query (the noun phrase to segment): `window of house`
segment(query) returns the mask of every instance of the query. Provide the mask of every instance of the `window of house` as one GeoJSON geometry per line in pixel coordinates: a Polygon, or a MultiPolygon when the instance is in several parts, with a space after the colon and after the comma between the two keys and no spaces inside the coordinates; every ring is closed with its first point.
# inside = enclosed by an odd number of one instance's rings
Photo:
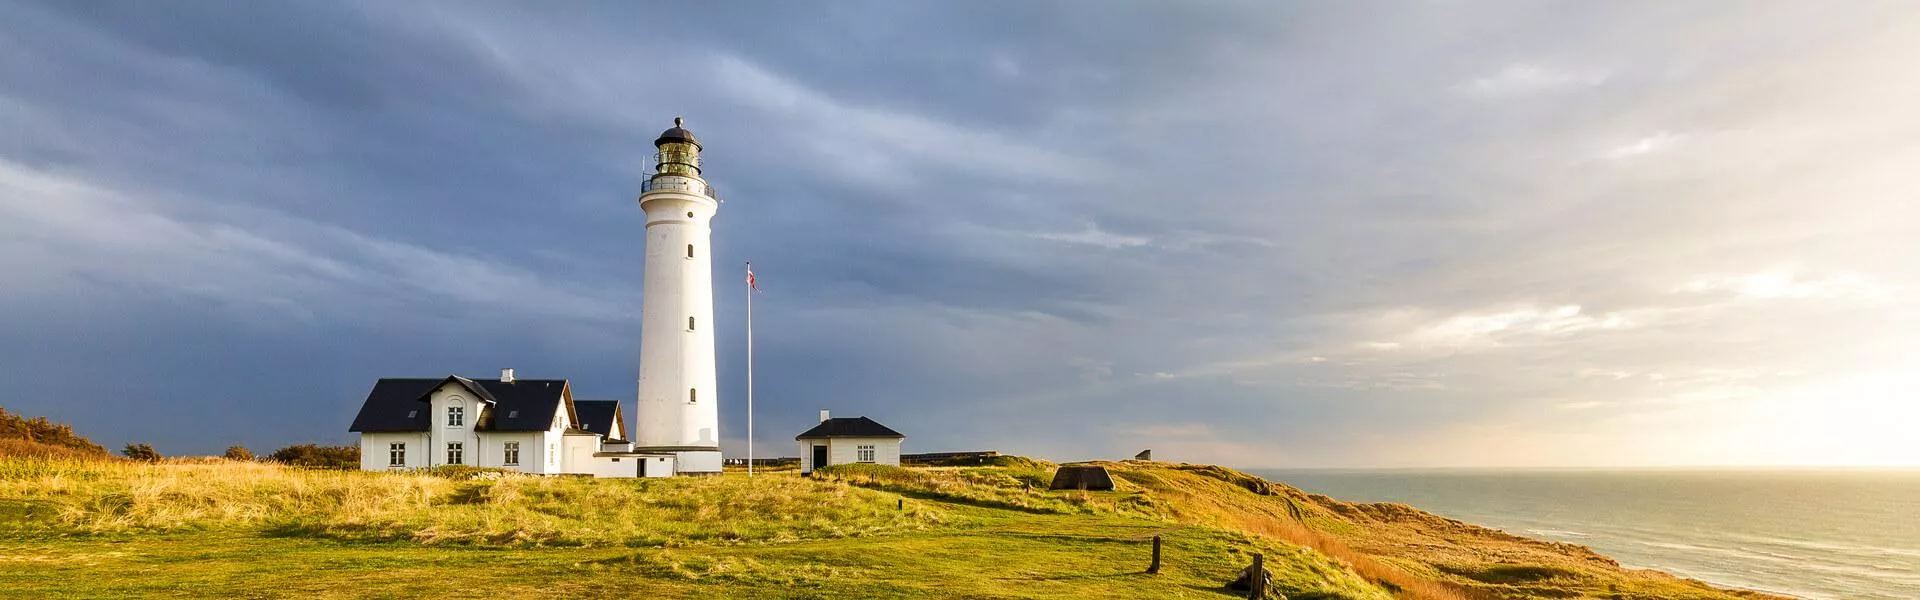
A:
{"type": "Polygon", "coordinates": [[[518,466],[520,462],[520,442],[505,442],[503,445],[503,464],[507,466],[518,466]]]}
{"type": "Polygon", "coordinates": [[[453,465],[464,464],[463,459],[464,450],[462,442],[449,442],[447,445],[447,456],[446,463],[453,465]]]}
{"type": "Polygon", "coordinates": [[[557,462],[557,444],[549,444],[548,460],[548,464],[553,467],[557,462]]]}
{"type": "Polygon", "coordinates": [[[389,445],[389,465],[395,467],[405,466],[405,444],[396,442],[389,445]]]}
{"type": "Polygon", "coordinates": [[[858,445],[856,449],[857,451],[857,461],[863,463],[875,463],[875,445],[858,445]]]}
{"type": "Polygon", "coordinates": [[[464,408],[460,406],[450,406],[448,409],[448,416],[447,423],[449,427],[453,427],[462,426],[464,422],[464,408]]]}

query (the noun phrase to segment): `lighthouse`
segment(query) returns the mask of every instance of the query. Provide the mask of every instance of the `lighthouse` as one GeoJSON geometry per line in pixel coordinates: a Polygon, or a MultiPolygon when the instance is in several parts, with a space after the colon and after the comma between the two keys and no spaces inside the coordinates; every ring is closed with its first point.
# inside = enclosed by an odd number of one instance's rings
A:
{"type": "Polygon", "coordinates": [[[674,453],[680,474],[720,474],[723,462],[719,446],[718,393],[716,382],[710,223],[721,201],[701,175],[701,145],[678,117],[655,141],[654,169],[637,200],[646,217],[641,346],[636,411],[635,452],[674,453]]]}

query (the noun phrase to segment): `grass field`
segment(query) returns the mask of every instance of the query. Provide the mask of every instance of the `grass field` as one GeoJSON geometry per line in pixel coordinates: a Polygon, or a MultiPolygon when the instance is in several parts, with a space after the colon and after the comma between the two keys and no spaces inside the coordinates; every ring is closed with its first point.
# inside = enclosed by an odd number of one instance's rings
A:
{"type": "Polygon", "coordinates": [[[1266,556],[1278,591],[1292,598],[1672,598],[1725,599],[1737,595],[1655,573],[1625,571],[1584,549],[1517,538],[1390,505],[1352,505],[1313,496],[1225,469],[1157,463],[1110,463],[1119,487],[1113,492],[1048,491],[1033,485],[1052,465],[1012,457],[994,466],[949,469],[843,468],[816,479],[781,473],[645,481],[518,477],[469,479],[428,475],[316,471],[242,462],[165,463],[0,459],[0,598],[212,597],[265,598],[499,597],[508,595],[721,598],[1230,598],[1221,588],[1258,551],[1266,556]],[[1144,574],[1155,534],[1165,541],[1162,573],[1144,574]]]}

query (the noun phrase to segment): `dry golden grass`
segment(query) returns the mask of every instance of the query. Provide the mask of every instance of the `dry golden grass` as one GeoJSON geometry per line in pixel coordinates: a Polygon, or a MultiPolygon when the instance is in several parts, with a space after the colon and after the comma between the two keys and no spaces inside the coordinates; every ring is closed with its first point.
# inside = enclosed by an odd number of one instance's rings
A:
{"type": "Polygon", "coordinates": [[[90,449],[48,444],[20,438],[0,438],[0,458],[85,460],[108,459],[113,458],[103,453],[90,449]]]}
{"type": "Polygon", "coordinates": [[[769,541],[856,536],[924,527],[945,518],[939,510],[923,506],[900,512],[886,495],[841,484],[788,477],[764,477],[751,484],[737,477],[625,480],[509,476],[493,480],[460,480],[430,475],[299,469],[271,464],[207,459],[159,463],[0,460],[0,499],[52,518],[13,525],[95,533],[265,527],[286,534],[349,538],[408,539],[429,543],[477,543],[656,546],[703,542],[769,541]]]}

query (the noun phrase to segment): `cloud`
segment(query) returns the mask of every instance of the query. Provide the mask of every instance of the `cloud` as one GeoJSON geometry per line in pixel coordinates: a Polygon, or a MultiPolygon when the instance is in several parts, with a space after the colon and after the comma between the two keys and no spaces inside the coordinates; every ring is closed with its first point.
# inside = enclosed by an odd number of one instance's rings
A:
{"type": "Polygon", "coordinates": [[[1602,153],[1602,157],[1609,160],[1622,160],[1661,151],[1677,144],[1684,140],[1684,136],[1664,132],[1660,132],[1655,134],[1637,139],[1629,143],[1611,148],[1602,153]]]}
{"type": "Polygon", "coordinates": [[[994,133],[979,126],[965,127],[915,114],[843,101],[795,82],[746,59],[725,55],[714,62],[713,67],[718,87],[744,106],[776,115],[781,121],[799,129],[800,142],[808,147],[804,156],[816,165],[842,174],[857,182],[895,187],[913,184],[913,173],[928,169],[959,169],[975,175],[988,174],[1029,179],[1082,181],[1101,172],[1090,162],[1021,139],[994,133]]]}
{"type": "Polygon", "coordinates": [[[1899,287],[1883,284],[1856,274],[1845,273],[1819,279],[1803,279],[1790,271],[1781,270],[1732,275],[1715,275],[1692,280],[1674,289],[1675,293],[1698,294],[1731,294],[1742,299],[1763,300],[1781,299],[1876,300],[1891,299],[1902,291],[1899,287]]]}
{"type": "Polygon", "coordinates": [[[1082,230],[1073,232],[1048,232],[1028,234],[1031,238],[1073,244],[1087,245],[1110,249],[1116,249],[1145,246],[1152,243],[1152,239],[1144,236],[1131,236],[1116,234],[1101,229],[1089,222],[1082,230]]]}
{"type": "Polygon", "coordinates": [[[1544,93],[1594,87],[1602,84],[1608,79],[1603,75],[1581,75],[1539,65],[1526,63],[1516,63],[1505,67],[1493,73],[1456,84],[1453,89],[1470,94],[1491,96],[1544,93]]]}
{"type": "Polygon", "coordinates": [[[368,308],[439,301],[515,314],[595,322],[611,322],[634,314],[601,290],[585,290],[570,282],[552,280],[498,261],[373,237],[269,211],[256,211],[243,221],[170,214],[152,201],[0,159],[0,231],[6,231],[8,257],[36,257],[11,266],[16,280],[48,287],[78,276],[107,283],[167,291],[227,303],[268,308],[303,318],[323,315],[331,319],[351,321],[366,318],[368,308]]]}
{"type": "Polygon", "coordinates": [[[1282,3],[1113,11],[1094,29],[1074,10],[982,11],[971,5],[688,7],[675,26],[632,36],[648,9],[616,4],[571,11],[408,3],[190,10],[0,2],[0,160],[1,375],[15,386],[17,409],[71,421],[104,442],[153,441],[170,453],[221,450],[233,435],[257,445],[347,438],[342,429],[373,377],[518,369],[570,378],[583,396],[631,397],[644,222],[631,202],[657,131],[681,114],[708,144],[708,172],[729,196],[714,229],[716,301],[724,436],[743,435],[739,264],[752,259],[770,292],[756,298],[756,372],[761,443],[798,432],[819,407],[874,416],[927,450],[985,447],[1058,459],[1129,456],[1142,445],[1123,428],[1205,426],[1155,454],[1241,465],[1358,466],[1699,462],[1726,458],[1718,447],[1757,439],[1852,379],[1920,371],[1920,331],[1906,294],[1919,279],[1910,144],[1920,90],[1885,74],[1910,71],[1920,11],[1904,5],[1685,10],[1674,20],[1625,3],[1577,13],[1413,6],[1393,20],[1348,7],[1306,11],[1282,3]],[[282,408],[240,415],[202,386],[217,378],[230,394],[282,408]],[[1052,423],[1106,414],[1100,428],[1062,433],[1052,423]]]}

